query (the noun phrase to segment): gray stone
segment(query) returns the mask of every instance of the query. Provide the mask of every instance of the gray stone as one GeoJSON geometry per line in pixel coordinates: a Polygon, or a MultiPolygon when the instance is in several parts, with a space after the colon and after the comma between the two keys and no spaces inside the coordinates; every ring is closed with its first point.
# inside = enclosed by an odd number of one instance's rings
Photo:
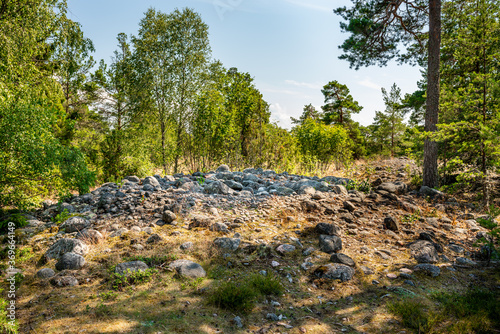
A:
{"type": "Polygon", "coordinates": [[[399,231],[399,225],[397,221],[397,219],[392,216],[387,216],[384,220],[384,228],[393,231],[399,231]]]}
{"type": "Polygon", "coordinates": [[[72,252],[68,252],[70,253],[65,253],[55,265],[56,269],[60,271],[65,270],[77,270],[82,268],[85,264],[85,260],[83,256],[76,254],[72,252]]]}
{"type": "Polygon", "coordinates": [[[318,223],[315,228],[315,231],[320,234],[329,235],[334,235],[341,236],[342,232],[341,228],[334,224],[322,223],[318,223]]]}
{"type": "Polygon", "coordinates": [[[160,187],[160,184],[157,178],[150,176],[148,177],[146,177],[143,181],[143,185],[150,185],[155,188],[158,187],[160,187]]]}
{"type": "Polygon", "coordinates": [[[334,236],[326,235],[320,235],[319,240],[319,246],[320,250],[324,252],[329,254],[337,252],[341,250],[342,248],[342,241],[338,236],[332,235],[334,236]]]}
{"type": "Polygon", "coordinates": [[[440,268],[434,265],[429,264],[425,263],[421,263],[423,264],[417,264],[414,268],[415,271],[421,271],[433,277],[436,277],[440,275],[440,268]]]}
{"type": "Polygon", "coordinates": [[[185,277],[194,278],[205,277],[206,273],[202,266],[194,262],[187,260],[177,260],[169,264],[169,268],[176,270],[179,275],[185,277]]]}
{"type": "Polygon", "coordinates": [[[288,253],[292,252],[296,250],[296,247],[292,245],[288,244],[281,244],[283,245],[279,245],[276,249],[276,251],[282,255],[284,255],[287,253],[288,253]]]}
{"type": "Polygon", "coordinates": [[[129,262],[126,262],[116,265],[115,269],[115,273],[126,276],[130,275],[130,273],[138,271],[145,271],[149,268],[146,263],[145,263],[141,261],[133,261],[129,262]]]}
{"type": "Polygon", "coordinates": [[[74,277],[72,276],[54,276],[50,281],[51,284],[56,287],[60,287],[75,286],[79,284],[78,280],[74,277]]]}
{"type": "Polygon", "coordinates": [[[244,187],[243,186],[241,183],[233,181],[234,180],[227,180],[223,182],[229,187],[234,190],[239,191],[243,190],[244,187]]]}
{"type": "Polygon", "coordinates": [[[457,257],[455,260],[456,264],[466,266],[475,266],[476,264],[477,263],[469,259],[462,257],[457,257]]]}
{"type": "Polygon", "coordinates": [[[313,247],[309,247],[303,251],[303,255],[305,256],[309,256],[311,254],[315,251],[315,248],[313,247]]]}
{"type": "Polygon", "coordinates": [[[76,234],[76,238],[85,242],[85,243],[94,244],[99,243],[102,239],[103,241],[104,237],[99,231],[92,229],[86,229],[76,234]]]}
{"type": "Polygon", "coordinates": [[[426,186],[422,186],[419,191],[419,194],[423,196],[428,196],[432,198],[436,197],[437,198],[445,197],[444,196],[444,194],[442,192],[432,188],[426,186]]]}
{"type": "Polygon", "coordinates": [[[392,194],[403,194],[407,192],[408,188],[408,187],[405,183],[398,181],[394,182],[385,182],[381,184],[377,187],[377,190],[381,190],[386,191],[392,194]]]}
{"type": "Polygon", "coordinates": [[[335,253],[330,257],[330,261],[334,263],[336,263],[343,264],[354,268],[355,264],[354,260],[350,257],[344,254],[340,253],[335,253]]]}
{"type": "Polygon", "coordinates": [[[272,321],[279,321],[280,319],[276,314],[272,313],[267,313],[266,318],[267,319],[271,320],[272,321]]]}
{"type": "Polygon", "coordinates": [[[462,247],[455,244],[452,244],[448,245],[448,248],[452,251],[456,253],[463,254],[465,251],[466,250],[462,247]]]}
{"type": "Polygon", "coordinates": [[[191,222],[189,225],[189,229],[190,229],[198,227],[202,227],[207,228],[212,225],[214,219],[212,217],[201,215],[195,215],[191,218],[191,222]]]}
{"type": "Polygon", "coordinates": [[[364,266],[360,266],[360,268],[364,274],[365,275],[370,275],[374,274],[374,272],[371,268],[364,266]]]}
{"type": "Polygon", "coordinates": [[[438,263],[438,254],[434,244],[429,241],[425,240],[418,240],[410,244],[411,254],[416,259],[418,263],[438,263]]]}
{"type": "Polygon", "coordinates": [[[219,166],[216,170],[217,174],[218,173],[230,172],[230,169],[228,165],[222,164],[224,165],[219,166]]]}
{"type": "Polygon", "coordinates": [[[50,268],[41,268],[36,274],[37,277],[43,279],[50,278],[54,276],[55,274],[54,270],[53,270],[50,268]]]}
{"type": "Polygon", "coordinates": [[[182,189],[191,192],[202,192],[203,190],[203,189],[198,182],[186,182],[179,187],[179,189],[182,189]]]}
{"type": "Polygon", "coordinates": [[[241,239],[237,238],[217,238],[214,240],[214,244],[218,247],[224,249],[228,249],[234,251],[239,247],[241,239]]]}
{"type": "Polygon", "coordinates": [[[214,182],[207,184],[205,184],[204,189],[204,191],[208,194],[215,194],[226,195],[233,194],[234,190],[230,188],[224,183],[220,181],[214,181],[214,182]]]}
{"type": "Polygon", "coordinates": [[[228,226],[225,224],[220,222],[216,222],[211,225],[210,224],[209,230],[215,232],[229,233],[228,226]]]}
{"type": "Polygon", "coordinates": [[[90,226],[90,222],[82,217],[76,216],[68,219],[60,225],[60,229],[64,229],[66,233],[70,233],[77,232],[81,231],[90,226]]]}
{"type": "Polygon", "coordinates": [[[162,241],[163,239],[157,234],[152,234],[146,241],[146,243],[151,244],[156,244],[162,241]]]}
{"type": "Polygon", "coordinates": [[[233,318],[233,321],[235,325],[239,328],[243,328],[242,320],[239,316],[235,316],[237,317],[233,318]]]}
{"type": "Polygon", "coordinates": [[[119,237],[124,233],[128,232],[128,229],[126,228],[120,228],[118,229],[109,235],[110,238],[117,237],[119,237]]]}
{"type": "Polygon", "coordinates": [[[335,264],[329,264],[322,266],[318,267],[313,273],[316,277],[323,278],[334,279],[338,279],[343,282],[348,281],[352,279],[355,273],[354,269],[346,265],[334,263],[335,264]]]}
{"type": "Polygon", "coordinates": [[[170,224],[174,221],[176,220],[177,216],[173,212],[169,210],[165,210],[162,215],[162,219],[165,224],[170,224]]]}
{"type": "Polygon", "coordinates": [[[355,211],[357,208],[352,202],[348,201],[344,201],[343,203],[343,207],[347,210],[351,212],[355,211]]]}
{"type": "Polygon", "coordinates": [[[73,205],[64,202],[59,205],[58,204],[59,210],[57,210],[61,213],[65,211],[70,214],[75,212],[76,211],[73,205]]]}
{"type": "Polygon", "coordinates": [[[83,256],[87,254],[89,250],[88,246],[80,240],[76,239],[63,238],[58,240],[53,244],[52,244],[44,255],[46,260],[54,259],[58,260],[66,253],[72,252],[79,255],[83,256]]]}
{"type": "Polygon", "coordinates": [[[347,196],[348,192],[344,185],[333,185],[331,188],[332,191],[337,194],[347,196]]]}
{"type": "Polygon", "coordinates": [[[127,176],[123,179],[125,179],[129,181],[134,183],[138,183],[140,182],[140,178],[136,176],[127,176]]]}
{"type": "Polygon", "coordinates": [[[186,242],[182,244],[181,243],[180,248],[182,250],[187,250],[193,248],[193,242],[186,242]]]}

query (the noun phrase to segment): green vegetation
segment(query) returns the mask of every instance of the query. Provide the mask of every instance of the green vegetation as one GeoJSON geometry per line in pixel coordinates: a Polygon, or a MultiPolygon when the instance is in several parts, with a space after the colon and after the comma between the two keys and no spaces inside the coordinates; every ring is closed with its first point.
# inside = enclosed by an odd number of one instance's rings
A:
{"type": "MultiPolygon", "coordinates": [[[[13,334],[18,333],[18,328],[17,321],[15,321],[11,322],[9,317],[7,317],[8,313],[7,306],[8,308],[9,302],[8,301],[0,297],[0,332],[7,334],[13,334]]],[[[3,291],[3,289],[0,289],[0,295],[3,291]]]]}
{"type": "Polygon", "coordinates": [[[156,274],[158,274],[158,270],[149,268],[145,270],[131,271],[123,274],[113,273],[111,276],[111,280],[113,289],[121,291],[126,287],[131,285],[142,284],[151,281],[156,274]]]}
{"type": "Polygon", "coordinates": [[[401,301],[397,301],[388,305],[388,310],[392,313],[400,317],[404,326],[414,330],[417,333],[430,333],[436,322],[436,319],[432,317],[433,313],[429,311],[428,307],[421,301],[420,301],[415,298],[406,298],[401,301]]]}

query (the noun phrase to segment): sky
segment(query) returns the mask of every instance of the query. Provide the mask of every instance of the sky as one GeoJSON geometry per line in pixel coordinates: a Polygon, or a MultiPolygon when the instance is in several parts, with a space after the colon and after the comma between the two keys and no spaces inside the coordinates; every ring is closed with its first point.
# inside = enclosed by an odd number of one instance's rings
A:
{"type": "Polygon", "coordinates": [[[339,47],[348,36],[340,30],[340,17],[332,12],[334,8],[351,5],[349,0],[137,0],[68,0],[69,18],[80,23],[85,36],[93,41],[96,51],[93,55],[97,62],[102,59],[109,64],[117,45],[116,35],[123,32],[130,36],[137,34],[140,21],[147,9],[152,7],[164,13],[187,7],[194,9],[208,26],[212,57],[221,61],[226,68],[235,67],[241,72],[249,72],[256,86],[270,105],[271,119],[288,130],[291,126],[290,117],[298,118],[302,113],[304,106],[311,103],[320,111],[325,99],[321,92],[323,86],[334,80],[347,85],[353,97],[364,109],[351,117],[365,127],[372,123],[376,111],[384,110],[381,87],[388,89],[395,83],[401,88],[402,94],[411,93],[417,89],[417,81],[421,79],[420,68],[392,63],[385,67],[373,66],[356,70],[350,69],[348,61],[337,59],[341,54],[339,47]]]}

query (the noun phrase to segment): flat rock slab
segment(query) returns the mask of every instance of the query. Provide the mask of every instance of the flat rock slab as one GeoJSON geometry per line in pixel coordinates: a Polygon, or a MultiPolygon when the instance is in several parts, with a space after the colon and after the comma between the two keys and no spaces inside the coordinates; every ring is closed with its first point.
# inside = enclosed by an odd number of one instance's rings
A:
{"type": "Polygon", "coordinates": [[[218,247],[224,249],[228,249],[234,251],[239,247],[241,240],[238,238],[218,238],[214,240],[214,244],[218,247]]]}
{"type": "Polygon", "coordinates": [[[329,264],[322,266],[318,267],[314,272],[314,276],[321,278],[336,279],[340,280],[343,282],[348,281],[352,279],[355,273],[354,269],[348,266],[341,264],[333,263],[335,264],[329,264]]]}
{"type": "Polygon", "coordinates": [[[50,268],[41,268],[36,274],[37,277],[41,279],[45,279],[53,277],[55,274],[54,270],[50,268]]]}
{"type": "Polygon", "coordinates": [[[74,277],[72,276],[54,276],[50,281],[51,284],[56,287],[60,287],[75,286],[79,284],[78,280],[74,277]]]}
{"type": "Polygon", "coordinates": [[[288,253],[292,252],[296,250],[296,247],[292,245],[288,244],[282,244],[277,247],[276,250],[279,254],[284,255],[288,253]]]}
{"type": "Polygon", "coordinates": [[[129,261],[131,262],[126,262],[118,264],[115,269],[115,273],[128,276],[130,273],[138,271],[145,271],[149,268],[147,264],[141,261],[129,261]]]}
{"type": "Polygon", "coordinates": [[[341,228],[334,224],[326,223],[318,223],[315,228],[315,231],[320,234],[327,235],[334,235],[341,236],[342,230],[341,228]]]}
{"type": "Polygon", "coordinates": [[[440,268],[436,266],[429,264],[424,264],[417,264],[414,268],[415,271],[421,271],[433,277],[436,277],[440,275],[440,268]]]}
{"type": "Polygon", "coordinates": [[[86,219],[82,217],[76,216],[68,219],[60,225],[60,229],[64,229],[66,233],[70,233],[82,231],[90,226],[90,222],[86,219]]]}
{"type": "Polygon", "coordinates": [[[68,252],[70,253],[65,253],[55,265],[56,269],[61,271],[66,269],[71,270],[76,270],[80,269],[85,265],[85,261],[84,257],[78,254],[72,253],[74,252],[68,252]]]}
{"type": "Polygon", "coordinates": [[[179,275],[184,277],[195,278],[206,277],[206,273],[202,266],[192,261],[188,260],[177,260],[169,264],[169,268],[176,270],[179,275]]]}
{"type": "Polygon", "coordinates": [[[355,261],[350,257],[344,254],[340,253],[335,253],[331,255],[330,261],[334,263],[342,264],[352,267],[356,266],[355,265],[355,261]]]}
{"type": "Polygon", "coordinates": [[[72,252],[79,255],[84,256],[88,253],[89,249],[85,243],[80,240],[76,239],[63,238],[58,240],[53,244],[52,244],[44,255],[45,259],[48,260],[54,259],[58,260],[66,253],[72,252]]]}

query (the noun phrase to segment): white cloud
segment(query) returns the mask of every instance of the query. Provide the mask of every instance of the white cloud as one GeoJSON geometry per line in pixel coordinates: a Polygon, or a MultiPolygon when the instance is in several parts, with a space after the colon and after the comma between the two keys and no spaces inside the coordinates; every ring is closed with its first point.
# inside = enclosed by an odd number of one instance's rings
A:
{"type": "Polygon", "coordinates": [[[365,78],[364,80],[360,81],[359,81],[356,83],[362,86],[370,88],[375,90],[379,90],[380,91],[382,87],[373,82],[372,82],[370,78],[365,78]]]}
{"type": "Polygon", "coordinates": [[[298,87],[303,87],[312,89],[317,90],[321,90],[322,86],[318,84],[309,83],[305,82],[298,82],[294,80],[285,80],[285,83],[298,87]]]}
{"type": "Polygon", "coordinates": [[[282,106],[278,103],[274,103],[270,105],[271,117],[272,115],[273,119],[277,121],[280,126],[289,129],[292,127],[291,119],[286,107],[282,106]]]}

